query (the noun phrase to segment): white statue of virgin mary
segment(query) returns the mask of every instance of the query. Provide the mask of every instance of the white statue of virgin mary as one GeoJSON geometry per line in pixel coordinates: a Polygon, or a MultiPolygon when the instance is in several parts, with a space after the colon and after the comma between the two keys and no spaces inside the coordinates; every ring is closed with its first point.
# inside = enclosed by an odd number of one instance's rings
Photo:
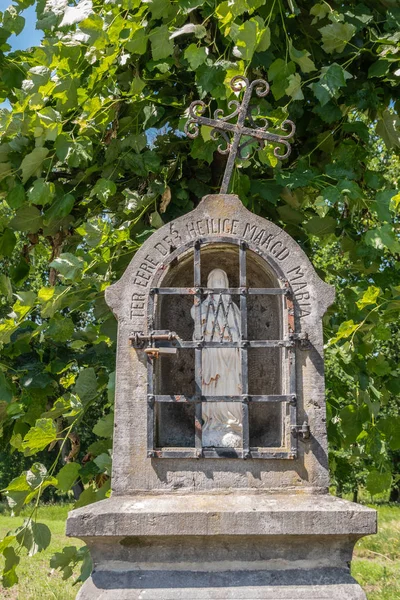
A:
{"type": "MultiPolygon", "coordinates": [[[[237,306],[228,294],[210,293],[201,304],[201,312],[202,334],[205,342],[220,342],[221,347],[213,348],[202,348],[202,394],[206,396],[226,396],[242,394],[240,349],[231,347],[223,348],[225,342],[240,342],[240,312],[237,306]]],[[[242,411],[240,402],[206,402],[202,406],[203,422],[202,433],[203,447],[242,447],[242,411]]],[[[221,269],[214,269],[208,275],[207,288],[229,288],[229,282],[226,272],[221,269]]],[[[191,308],[191,317],[195,319],[195,307],[191,308]]]]}

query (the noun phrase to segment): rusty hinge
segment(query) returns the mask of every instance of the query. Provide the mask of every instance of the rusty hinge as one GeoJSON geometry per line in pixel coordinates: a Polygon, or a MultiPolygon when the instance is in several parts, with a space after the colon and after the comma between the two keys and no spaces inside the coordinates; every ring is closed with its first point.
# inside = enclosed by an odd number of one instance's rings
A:
{"type": "Polygon", "coordinates": [[[156,358],[161,354],[175,354],[178,349],[171,347],[159,347],[155,346],[155,342],[159,341],[162,342],[170,342],[177,338],[177,334],[168,330],[155,330],[148,334],[144,334],[143,332],[134,332],[129,338],[134,348],[143,349],[145,353],[156,358]]]}
{"type": "Polygon", "coordinates": [[[300,349],[305,350],[307,350],[311,348],[311,344],[309,340],[308,334],[307,332],[303,333],[294,333],[294,332],[289,334],[289,339],[294,340],[292,341],[298,342],[300,349]]]}
{"type": "Polygon", "coordinates": [[[305,420],[302,425],[296,425],[291,427],[291,433],[304,440],[309,439],[310,439],[310,427],[309,425],[305,420]]]}

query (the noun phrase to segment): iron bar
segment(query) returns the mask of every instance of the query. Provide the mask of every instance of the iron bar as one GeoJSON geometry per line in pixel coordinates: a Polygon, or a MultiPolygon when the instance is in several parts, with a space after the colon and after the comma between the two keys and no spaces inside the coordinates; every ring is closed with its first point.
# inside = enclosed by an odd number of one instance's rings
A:
{"type": "MultiPolygon", "coordinates": [[[[195,328],[194,337],[196,341],[195,358],[195,396],[200,397],[202,393],[202,347],[199,343],[202,338],[202,325],[201,321],[202,317],[201,313],[202,309],[201,298],[201,244],[198,239],[194,244],[194,284],[196,289],[196,293],[194,297],[195,315],[195,328]]],[[[195,438],[196,456],[200,458],[202,451],[202,405],[200,402],[195,405],[195,438]]]]}
{"type": "MultiPolygon", "coordinates": [[[[198,452],[196,448],[172,448],[166,447],[164,448],[156,448],[153,452],[153,456],[157,458],[167,458],[190,459],[198,458],[198,452]]],[[[206,448],[202,449],[202,457],[206,459],[229,459],[241,459],[245,458],[245,453],[243,449],[231,448],[206,448]]],[[[294,459],[295,457],[292,452],[273,448],[250,448],[249,452],[246,458],[257,459],[294,459]]]]}
{"type": "MultiPolygon", "coordinates": [[[[242,340],[238,342],[223,341],[224,348],[240,348],[244,346],[248,348],[256,348],[293,347],[296,342],[292,340],[242,340]]],[[[213,348],[221,348],[221,342],[206,342],[202,340],[183,340],[177,339],[170,342],[160,342],[158,347],[169,346],[167,345],[178,348],[198,348],[202,347],[213,348]]]]}
{"type": "MultiPolygon", "coordinates": [[[[153,456],[154,444],[155,415],[154,410],[154,402],[148,400],[147,406],[147,452],[149,457],[153,456]]],[[[153,357],[147,354],[147,389],[148,399],[153,397],[154,391],[154,368],[153,357]]],[[[148,300],[148,330],[151,331],[154,329],[154,295],[150,294],[148,300]]]]}
{"type": "MultiPolygon", "coordinates": [[[[298,441],[297,436],[293,428],[297,423],[297,404],[292,402],[289,406],[290,435],[290,447],[292,452],[297,456],[298,441]]],[[[296,364],[295,347],[288,349],[289,355],[289,389],[291,394],[295,395],[296,391],[296,364]]]]}
{"type": "MultiPolygon", "coordinates": [[[[245,286],[238,288],[201,288],[201,293],[203,296],[211,294],[239,295],[243,293],[250,295],[287,295],[289,291],[285,288],[247,288],[245,286]]],[[[199,293],[199,290],[195,287],[167,287],[163,288],[152,288],[154,294],[161,295],[195,295],[199,293]]]]}
{"type": "Polygon", "coordinates": [[[247,279],[247,257],[246,253],[247,247],[246,243],[242,242],[239,247],[239,284],[241,288],[240,301],[240,307],[241,325],[240,329],[241,345],[240,353],[241,359],[241,374],[242,392],[244,396],[244,400],[242,404],[242,434],[243,456],[247,458],[249,451],[250,438],[249,423],[248,388],[248,352],[247,345],[243,343],[247,338],[247,279]]]}
{"type": "Polygon", "coordinates": [[[264,402],[274,403],[296,402],[296,397],[292,395],[254,395],[222,396],[212,396],[198,395],[189,396],[181,394],[166,394],[164,395],[152,395],[153,401],[157,403],[191,403],[214,402],[246,402],[266,403],[264,402]]]}

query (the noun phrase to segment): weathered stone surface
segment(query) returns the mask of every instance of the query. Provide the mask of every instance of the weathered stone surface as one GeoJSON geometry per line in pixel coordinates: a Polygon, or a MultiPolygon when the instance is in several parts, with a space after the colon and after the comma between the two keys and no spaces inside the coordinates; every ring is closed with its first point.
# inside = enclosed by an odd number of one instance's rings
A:
{"type": "MultiPolygon", "coordinates": [[[[71,512],[67,524],[67,535],[82,538],[89,546],[94,566],[93,574],[78,593],[79,600],[328,600],[365,600],[365,594],[351,577],[349,567],[355,540],[376,531],[376,511],[328,495],[329,478],[327,452],[322,325],[322,316],[335,297],[333,289],[320,280],[304,252],[291,237],[275,225],[247,211],[235,195],[206,196],[195,210],[158,230],[142,245],[119,282],[108,288],[106,298],[119,320],[116,377],[115,423],[111,498],[71,512]],[[202,286],[206,285],[207,275],[214,266],[225,269],[231,286],[238,287],[238,243],[247,242],[247,277],[249,287],[282,287],[282,280],[289,283],[294,293],[295,331],[307,335],[310,345],[306,351],[296,346],[297,423],[309,421],[311,439],[298,442],[297,455],[292,451],[290,459],[164,459],[147,457],[147,358],[143,350],[134,349],[128,340],[134,331],[148,332],[147,310],[149,291],[152,287],[189,287],[193,285],[193,241],[202,238],[202,286]]],[[[288,394],[287,362],[283,348],[249,351],[249,394],[288,394]]],[[[250,404],[250,445],[278,448],[290,441],[288,404],[250,404]]],[[[249,339],[282,339],[288,336],[278,296],[248,297],[249,339]]],[[[159,405],[156,438],[159,445],[194,446],[190,425],[194,419],[193,406],[159,405]]],[[[192,394],[194,373],[191,353],[157,361],[157,394],[192,394]]],[[[174,330],[185,339],[192,339],[193,322],[190,318],[191,298],[159,296],[156,328],[174,330]]]]}
{"type": "Polygon", "coordinates": [[[182,536],[205,535],[267,535],[271,536],[294,535],[308,536],[319,535],[356,535],[361,536],[376,533],[376,511],[363,506],[327,495],[316,496],[249,494],[226,494],[174,495],[169,494],[128,497],[115,496],[111,498],[73,511],[68,518],[67,534],[79,537],[98,535],[103,537],[112,536],[165,536],[178,535],[182,536]]]}
{"type": "Polygon", "coordinates": [[[171,571],[132,572],[124,570],[120,572],[106,571],[94,576],[80,591],[76,600],[160,600],[308,600],[366,600],[366,595],[345,570],[327,568],[316,570],[310,573],[303,570],[247,572],[233,571],[229,570],[223,573],[196,572],[186,573],[171,571]]]}
{"type": "MultiPolygon", "coordinates": [[[[154,490],[160,492],[179,492],[188,488],[194,492],[249,489],[275,491],[327,492],[329,483],[325,414],[323,349],[321,317],[334,298],[334,289],[320,280],[306,255],[294,240],[276,225],[249,212],[236,196],[230,195],[206,196],[195,210],[158,230],[142,245],[121,279],[106,290],[106,299],[119,320],[116,380],[115,425],[112,486],[114,495],[128,495],[154,490]],[[186,256],[192,249],[194,239],[200,236],[204,242],[211,243],[222,236],[228,242],[243,240],[248,244],[250,258],[248,262],[249,283],[253,285],[278,285],[277,278],[288,280],[295,293],[296,331],[308,335],[311,345],[308,351],[296,350],[297,369],[298,423],[309,420],[312,438],[306,443],[299,442],[297,460],[251,460],[244,463],[235,459],[147,459],[147,370],[145,353],[131,348],[129,338],[133,331],[147,331],[147,301],[150,288],[171,285],[173,271],[181,285],[193,285],[192,258],[186,256]]],[[[279,392],[281,354],[266,349],[258,352],[250,351],[249,386],[252,394],[269,384],[273,394],[279,392]]],[[[281,439],[282,407],[272,406],[252,406],[250,412],[254,445],[274,446],[281,439]]],[[[161,360],[163,388],[166,393],[185,393],[193,383],[193,370],[179,358],[161,360]],[[179,382],[184,382],[183,389],[174,391],[167,375],[173,379],[177,372],[181,372],[179,382]]],[[[259,324],[251,322],[249,329],[270,339],[278,334],[276,298],[257,299],[249,301],[249,314],[261,314],[255,303],[263,302],[264,320],[259,324]]],[[[159,328],[177,329],[187,339],[191,339],[193,328],[192,320],[184,319],[176,299],[163,298],[159,328]]],[[[182,425],[172,425],[177,411],[184,413],[182,420],[192,421],[191,408],[160,407],[166,422],[165,430],[179,447],[193,440],[182,425]]],[[[233,285],[237,285],[237,259],[231,249],[226,254],[213,245],[205,247],[203,278],[216,260],[226,268],[233,285]]],[[[191,308],[183,301],[184,315],[191,308]]],[[[163,441],[167,436],[161,432],[158,437],[163,441]]]]}

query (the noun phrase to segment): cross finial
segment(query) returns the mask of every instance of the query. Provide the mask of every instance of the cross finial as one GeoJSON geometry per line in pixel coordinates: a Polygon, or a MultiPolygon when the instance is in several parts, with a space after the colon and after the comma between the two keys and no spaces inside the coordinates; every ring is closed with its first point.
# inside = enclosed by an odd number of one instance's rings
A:
{"type": "Polygon", "coordinates": [[[218,151],[222,154],[229,154],[222,183],[220,193],[227,193],[236,156],[243,159],[249,158],[242,154],[244,148],[254,141],[253,139],[257,140],[260,149],[264,147],[265,141],[270,141],[285,145],[286,153],[280,154],[278,145],[274,149],[274,154],[278,159],[282,160],[288,157],[291,151],[289,141],[295,133],[295,124],[289,120],[282,121],[281,129],[290,132],[286,135],[273,134],[267,131],[269,124],[266,119],[262,119],[263,125],[258,127],[251,114],[254,107],[249,105],[254,88],[258,97],[265,97],[269,92],[269,84],[264,80],[258,79],[251,82],[241,74],[232,78],[230,86],[234,92],[239,92],[246,88],[241,104],[238,100],[231,100],[228,104],[228,109],[234,109],[231,114],[224,116],[222,108],[214,111],[214,120],[203,116],[207,105],[202,101],[194,101],[189,108],[190,118],[185,125],[185,133],[191,138],[197,137],[199,132],[199,124],[212,127],[211,136],[214,140],[220,135],[226,143],[226,147],[218,146],[218,151]],[[236,124],[229,122],[237,116],[236,124]],[[245,141],[241,142],[242,135],[246,137],[245,141]],[[246,126],[246,118],[250,126],[246,126]],[[228,133],[233,134],[230,139],[228,133]]]}

